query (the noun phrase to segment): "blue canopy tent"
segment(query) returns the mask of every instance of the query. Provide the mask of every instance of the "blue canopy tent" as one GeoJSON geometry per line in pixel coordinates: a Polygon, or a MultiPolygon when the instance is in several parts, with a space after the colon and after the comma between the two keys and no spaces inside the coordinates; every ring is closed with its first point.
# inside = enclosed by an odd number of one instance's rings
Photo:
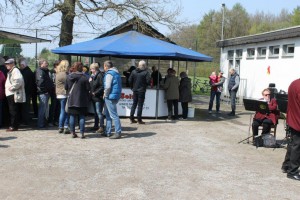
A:
{"type": "MultiPolygon", "coordinates": [[[[121,58],[146,59],[169,60],[183,61],[204,62],[212,62],[212,57],[207,56],[198,52],[170,43],[151,37],[145,35],[135,31],[130,31],[121,34],[104,37],[95,39],[88,41],[57,48],[51,51],[56,54],[73,55],[82,56],[97,57],[101,57],[108,56],[121,58]]],[[[156,106],[155,116],[157,119],[158,113],[158,91],[159,89],[157,85],[156,106]]]]}
{"type": "Polygon", "coordinates": [[[145,35],[135,31],[131,31],[120,34],[106,37],[94,39],[89,41],[78,43],[54,49],[52,52],[56,54],[72,55],[85,56],[96,57],[109,56],[123,58],[134,58],[155,59],[168,60],[189,61],[200,62],[204,61],[208,62],[212,61],[212,57],[210,57],[192,50],[173,44],[154,38],[145,35]]]}

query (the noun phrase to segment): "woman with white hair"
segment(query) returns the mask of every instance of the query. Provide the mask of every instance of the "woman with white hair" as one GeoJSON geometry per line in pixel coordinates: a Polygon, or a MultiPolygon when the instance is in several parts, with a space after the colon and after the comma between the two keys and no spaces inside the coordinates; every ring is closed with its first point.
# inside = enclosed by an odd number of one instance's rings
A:
{"type": "Polygon", "coordinates": [[[91,90],[90,92],[92,101],[93,103],[95,115],[95,121],[94,128],[98,128],[97,133],[103,133],[104,131],[104,117],[102,112],[103,110],[104,105],[103,94],[104,90],[103,81],[103,75],[100,71],[100,68],[98,63],[92,63],[90,66],[90,70],[92,74],[90,79],[89,79],[91,90]],[[99,126],[99,122],[100,120],[100,124],[99,126]]]}

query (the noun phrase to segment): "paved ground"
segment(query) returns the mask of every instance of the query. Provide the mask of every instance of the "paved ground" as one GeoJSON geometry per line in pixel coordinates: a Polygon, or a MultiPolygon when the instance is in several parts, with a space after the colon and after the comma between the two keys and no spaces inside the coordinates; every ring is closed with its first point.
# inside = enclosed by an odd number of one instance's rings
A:
{"type": "MultiPolygon", "coordinates": [[[[0,199],[110,199],[189,199],[299,199],[300,193],[300,182],[287,179],[285,174],[281,173],[280,167],[286,151],[284,148],[271,149],[267,148],[256,148],[246,143],[238,144],[239,141],[247,137],[249,118],[250,112],[244,110],[240,107],[236,117],[227,117],[229,106],[225,103],[221,104],[223,114],[207,114],[207,99],[200,97],[194,103],[196,107],[196,118],[185,121],[167,122],[163,120],[146,119],[147,125],[130,125],[127,119],[122,119],[124,134],[121,140],[111,140],[92,133],[87,133],[87,139],[72,139],[70,135],[58,134],[56,129],[44,131],[40,131],[24,129],[18,132],[10,133],[0,130],[0,199]]],[[[278,126],[277,139],[284,139],[283,123],[281,119],[278,126]]],[[[91,127],[91,119],[86,126],[91,127]]]]}

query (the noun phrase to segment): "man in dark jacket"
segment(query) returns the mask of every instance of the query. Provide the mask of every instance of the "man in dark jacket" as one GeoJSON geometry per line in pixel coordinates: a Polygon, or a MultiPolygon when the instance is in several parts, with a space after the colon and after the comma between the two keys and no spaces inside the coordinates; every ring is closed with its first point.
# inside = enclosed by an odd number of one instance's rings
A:
{"type": "Polygon", "coordinates": [[[41,59],[39,61],[39,68],[37,68],[36,73],[36,78],[37,92],[39,100],[38,119],[38,128],[45,128],[46,124],[45,123],[45,119],[48,114],[47,113],[47,112],[49,108],[48,104],[49,98],[50,93],[54,90],[54,85],[49,75],[48,64],[47,60],[41,59]]]}
{"type": "Polygon", "coordinates": [[[144,124],[146,123],[142,121],[142,113],[146,90],[147,86],[150,84],[151,76],[148,70],[147,71],[146,62],[142,59],[139,63],[138,68],[132,72],[129,78],[129,84],[132,85],[133,95],[133,104],[131,108],[130,117],[130,119],[131,123],[135,123],[144,124]],[[138,121],[137,122],[134,118],[134,114],[137,106],[138,106],[137,117],[138,121]]]}
{"type": "Polygon", "coordinates": [[[28,125],[31,119],[30,118],[30,108],[32,95],[34,87],[34,78],[35,80],[34,74],[28,66],[27,61],[25,58],[20,58],[19,61],[19,67],[21,72],[24,79],[25,86],[26,102],[21,104],[20,103],[21,109],[21,116],[22,122],[26,125],[28,125]]]}
{"type": "Polygon", "coordinates": [[[152,70],[151,77],[153,81],[153,86],[159,86],[162,79],[161,73],[157,70],[156,66],[152,66],[152,70]]]}
{"type": "Polygon", "coordinates": [[[240,81],[240,77],[239,76],[236,72],[234,68],[231,68],[229,72],[231,76],[228,82],[228,88],[230,95],[231,103],[231,107],[232,111],[227,115],[231,116],[235,116],[236,104],[236,94],[238,90],[240,81]]]}
{"type": "Polygon", "coordinates": [[[181,81],[180,79],[179,92],[179,101],[181,102],[182,110],[182,117],[183,119],[187,119],[188,113],[188,103],[192,101],[191,84],[191,79],[187,76],[186,72],[181,72],[180,75],[181,81]]]}
{"type": "Polygon", "coordinates": [[[104,90],[103,81],[103,76],[102,72],[100,72],[98,63],[92,63],[90,66],[90,71],[92,72],[91,76],[89,80],[91,89],[90,93],[94,108],[95,120],[93,130],[96,130],[98,134],[99,133],[103,133],[104,131],[104,118],[103,113],[102,115],[104,105],[103,94],[104,90]],[[99,119],[100,121],[100,127],[99,124],[99,119]]]}

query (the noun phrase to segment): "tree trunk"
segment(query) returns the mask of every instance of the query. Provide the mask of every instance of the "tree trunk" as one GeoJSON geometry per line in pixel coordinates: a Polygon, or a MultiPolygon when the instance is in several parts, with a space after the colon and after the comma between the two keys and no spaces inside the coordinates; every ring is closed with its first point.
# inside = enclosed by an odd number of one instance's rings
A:
{"type": "MultiPolygon", "coordinates": [[[[77,0],[64,0],[64,2],[62,5],[61,9],[62,15],[61,22],[61,29],[60,36],[59,47],[60,47],[72,44],[73,36],[73,29],[75,14],[75,1],[77,0]]],[[[64,59],[68,60],[71,64],[71,56],[67,55],[60,55],[59,57],[61,60],[64,59]]]]}

